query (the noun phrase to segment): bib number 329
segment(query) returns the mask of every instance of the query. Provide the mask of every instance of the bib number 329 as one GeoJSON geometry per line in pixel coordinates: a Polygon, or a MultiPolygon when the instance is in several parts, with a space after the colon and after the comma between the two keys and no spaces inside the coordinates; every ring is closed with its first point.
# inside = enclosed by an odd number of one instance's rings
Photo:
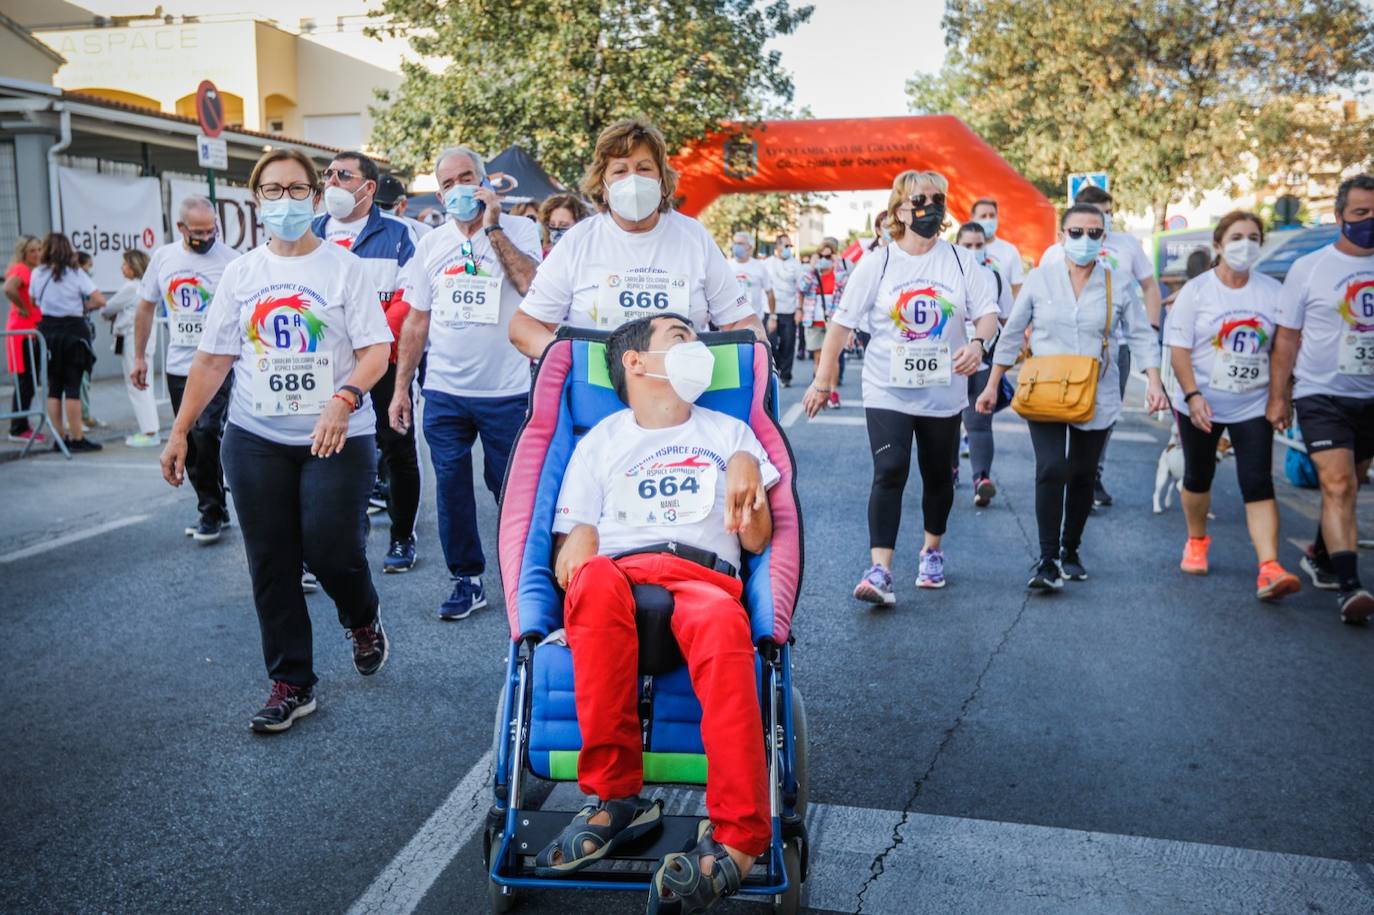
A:
{"type": "Polygon", "coordinates": [[[910,388],[920,388],[950,385],[952,372],[949,345],[942,343],[925,342],[921,343],[904,343],[894,345],[890,362],[889,383],[895,387],[910,388]]]}
{"type": "Polygon", "coordinates": [[[332,359],[328,354],[310,353],[292,353],[288,354],[262,355],[253,358],[252,395],[254,413],[261,416],[304,415],[319,414],[335,391],[332,359]]]}
{"type": "Polygon", "coordinates": [[[1216,390],[1232,393],[1242,393],[1269,386],[1269,353],[1237,353],[1222,348],[1217,354],[1215,371],[1210,379],[1210,387],[1216,390]]]}

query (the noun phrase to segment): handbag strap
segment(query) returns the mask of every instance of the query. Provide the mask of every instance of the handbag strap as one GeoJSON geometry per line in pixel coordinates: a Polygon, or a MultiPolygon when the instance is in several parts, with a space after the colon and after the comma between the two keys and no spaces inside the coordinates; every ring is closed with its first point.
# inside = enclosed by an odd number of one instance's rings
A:
{"type": "Polygon", "coordinates": [[[1112,274],[1109,269],[1104,268],[1106,284],[1106,300],[1107,304],[1106,315],[1106,322],[1104,327],[1102,343],[1102,368],[1099,378],[1104,377],[1110,362],[1110,336],[1113,312],[1112,274]]]}

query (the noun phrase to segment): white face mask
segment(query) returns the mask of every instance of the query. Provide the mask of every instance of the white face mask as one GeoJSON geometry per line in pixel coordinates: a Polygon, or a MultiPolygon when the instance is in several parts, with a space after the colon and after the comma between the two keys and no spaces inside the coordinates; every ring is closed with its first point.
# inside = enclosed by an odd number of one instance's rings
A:
{"type": "Polygon", "coordinates": [[[1261,246],[1259,242],[1249,239],[1237,239],[1228,243],[1223,247],[1222,256],[1227,265],[1237,272],[1247,272],[1259,258],[1261,246]]]}
{"type": "Polygon", "coordinates": [[[324,206],[329,215],[336,219],[341,220],[345,219],[351,214],[357,203],[354,193],[338,186],[331,186],[325,189],[324,198],[324,206]]]}
{"type": "Polygon", "coordinates": [[[637,222],[647,218],[658,208],[662,199],[662,188],[658,179],[637,175],[629,175],[608,186],[608,205],[615,214],[630,222],[637,222]]]}
{"type": "Polygon", "coordinates": [[[694,340],[681,343],[663,351],[646,351],[646,354],[660,354],[664,356],[665,374],[644,373],[649,377],[667,380],[677,395],[686,403],[694,403],[710,386],[714,370],[714,357],[709,348],[700,341],[694,340]]]}

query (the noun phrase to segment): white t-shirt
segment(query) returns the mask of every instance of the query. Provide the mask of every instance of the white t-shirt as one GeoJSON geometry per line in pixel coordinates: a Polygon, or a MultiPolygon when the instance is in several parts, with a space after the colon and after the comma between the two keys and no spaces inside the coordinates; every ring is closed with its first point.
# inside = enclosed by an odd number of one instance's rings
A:
{"type": "MultiPolygon", "coordinates": [[[[1268,396],[1268,365],[1282,285],[1271,277],[1252,271],[1245,286],[1237,290],[1224,285],[1211,269],[1187,282],[1176,297],[1164,330],[1164,344],[1168,347],[1181,347],[1191,350],[1197,389],[1203,392],[1213,412],[1214,420],[1221,423],[1238,422],[1264,415],[1268,396]]],[[[1184,391],[1177,386],[1171,397],[1175,409],[1186,416],[1190,414],[1184,391]]]]}
{"type": "Polygon", "coordinates": [[[189,250],[181,240],[165,245],[155,251],[139,287],[139,295],[142,300],[163,304],[167,312],[169,336],[166,370],[170,375],[187,376],[201,336],[201,326],[227,265],[240,256],[238,251],[217,239],[213,246],[203,255],[189,250]]]}
{"type": "Polygon", "coordinates": [[[735,278],[735,274],[705,228],[698,221],[672,210],[662,214],[654,229],[643,233],[625,233],[607,212],[576,223],[558,243],[540,267],[520,309],[543,323],[610,330],[631,317],[683,312],[700,332],[708,329],[708,323],[721,327],[753,316],[753,310],[735,278]]]}
{"type": "Polygon", "coordinates": [[[730,266],[741,289],[748,298],[751,306],[756,314],[762,319],[768,314],[767,292],[773,291],[772,279],[765,262],[751,258],[742,264],[736,258],[729,261],[730,266]]]}
{"type": "Polygon", "coordinates": [[[32,269],[29,287],[31,299],[38,307],[43,317],[82,317],[85,313],[85,300],[97,290],[92,279],[84,270],[77,267],[69,267],[62,272],[61,280],[54,280],[51,269],[45,264],[32,269]]]}
{"type": "Polygon", "coordinates": [[[1296,377],[1294,396],[1327,395],[1366,398],[1374,397],[1374,255],[1359,257],[1346,254],[1329,245],[1295,260],[1282,286],[1277,324],[1303,332],[1294,372],[1296,377]]]}
{"type": "MultiPolygon", "coordinates": [[[[425,389],[463,397],[507,397],[527,393],[530,385],[530,361],[510,343],[508,325],[522,298],[507,276],[486,233],[480,229],[469,239],[455,221],[451,220],[418,241],[416,253],[403,270],[402,283],[406,299],[416,311],[431,312],[425,389]],[[463,270],[468,259],[460,250],[465,243],[471,243],[471,260],[477,264],[478,274],[470,277],[463,270]]],[[[529,219],[500,215],[500,225],[515,248],[538,262],[542,253],[538,229],[529,219]]]]}
{"type": "Polygon", "coordinates": [[[563,535],[581,523],[596,526],[600,537],[599,553],[607,555],[671,540],[709,551],[738,568],[741,550],[738,537],[724,531],[725,475],[727,463],[736,452],[745,451],[758,459],[764,487],[772,487],[781,477],[751,429],[733,416],[694,406],[687,422],[675,427],[645,430],[636,423],[632,410],[626,409],[604,418],[579,441],[569,462],[558,497],[553,532],[563,535]]]}
{"type": "Polygon", "coordinates": [[[967,341],[965,323],[997,312],[996,281],[991,272],[975,262],[972,253],[941,240],[925,255],[912,256],[893,243],[864,257],[851,272],[831,321],[849,329],[869,327],[872,335],[863,360],[863,406],[916,415],[952,416],[968,406],[967,384],[952,372],[952,357],[967,341]]]}
{"type": "Polygon", "coordinates": [[[351,250],[352,245],[367,223],[369,214],[365,213],[361,218],[351,221],[342,221],[331,216],[327,221],[325,228],[325,240],[347,250],[351,250]]]}
{"type": "Polygon", "coordinates": [[[771,284],[775,293],[776,305],[776,314],[781,315],[795,314],[798,306],[798,284],[801,268],[795,256],[786,260],[774,255],[766,261],[770,276],[771,284]]]}
{"type": "MultiPolygon", "coordinates": [[[[281,444],[308,445],[320,410],[308,407],[295,414],[266,415],[254,405],[265,400],[265,391],[307,392],[322,404],[347,381],[356,364],[354,350],[394,340],[381,307],[359,259],[337,245],[323,243],[308,255],[287,258],[274,254],[264,244],[226,266],[208,311],[199,348],[205,353],[236,356],[229,421],[249,432],[281,444]]],[[[376,419],[367,394],[360,406],[349,418],[348,437],[375,434],[376,419]]]]}
{"type": "Polygon", "coordinates": [[[985,247],[996,264],[996,268],[1004,281],[1004,285],[1019,286],[1024,283],[1024,269],[1018,249],[1011,243],[1000,238],[988,239],[985,247]]]}

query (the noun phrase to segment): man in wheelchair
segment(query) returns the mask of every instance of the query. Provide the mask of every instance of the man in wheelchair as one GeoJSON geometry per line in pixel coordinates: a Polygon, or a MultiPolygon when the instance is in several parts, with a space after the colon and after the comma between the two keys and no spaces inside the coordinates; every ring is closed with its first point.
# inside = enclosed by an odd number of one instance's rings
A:
{"type": "Polygon", "coordinates": [[[735,890],[771,841],[770,810],[754,656],[748,614],[741,602],[741,549],[761,553],[773,534],[766,492],[780,477],[751,428],[734,418],[693,404],[711,384],[714,358],[686,321],[668,315],[629,322],[613,332],[606,349],[612,386],[629,408],[605,417],[578,442],[565,473],[555,512],[554,570],[565,593],[565,631],[573,665],[576,709],[582,737],[577,776],[582,792],[595,797],[535,860],[539,877],[569,876],[662,825],[661,803],[642,799],[643,761],[637,702],[638,639],[632,585],[658,584],[673,596],[671,632],[681,650],[702,709],[701,734],[710,772],[705,801],[710,819],[702,824],[695,849],[665,856],[654,875],[648,910],[702,911],[735,890]]]}

